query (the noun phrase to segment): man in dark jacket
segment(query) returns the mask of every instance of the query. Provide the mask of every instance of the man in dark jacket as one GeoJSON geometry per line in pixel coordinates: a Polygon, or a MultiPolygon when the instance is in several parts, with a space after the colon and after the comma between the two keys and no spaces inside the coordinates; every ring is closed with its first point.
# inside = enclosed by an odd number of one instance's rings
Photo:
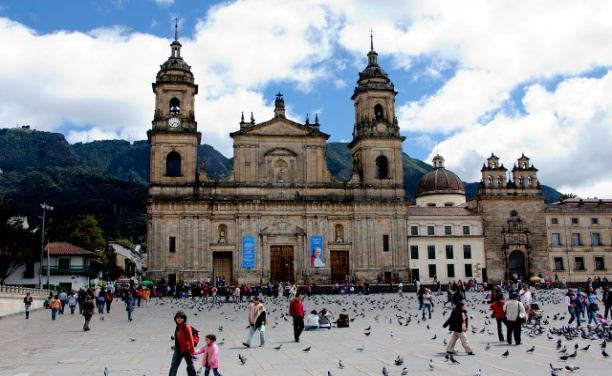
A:
{"type": "Polygon", "coordinates": [[[603,294],[603,298],[602,300],[605,306],[604,315],[604,317],[607,321],[608,317],[608,313],[611,312],[612,308],[612,291],[610,291],[609,286],[605,284],[603,294]]]}
{"type": "Polygon", "coordinates": [[[447,321],[443,325],[443,327],[448,327],[453,332],[447,348],[447,353],[457,353],[454,349],[455,343],[459,339],[465,351],[470,355],[475,355],[470,346],[465,333],[467,332],[468,326],[468,316],[463,303],[459,303],[451,312],[450,316],[447,321]]]}
{"type": "Polygon", "coordinates": [[[83,328],[84,331],[90,331],[89,324],[94,312],[95,306],[93,301],[89,295],[86,295],[84,301],[82,305],[83,310],[82,314],[83,314],[85,320],[83,328]]]}
{"type": "Polygon", "coordinates": [[[187,376],[196,376],[196,373],[193,362],[193,356],[195,351],[194,346],[194,341],[191,327],[186,323],[187,317],[185,313],[179,310],[174,316],[174,320],[176,324],[174,339],[175,343],[171,366],[169,372],[169,376],[176,376],[179,367],[182,359],[185,359],[187,367],[187,376]]]}

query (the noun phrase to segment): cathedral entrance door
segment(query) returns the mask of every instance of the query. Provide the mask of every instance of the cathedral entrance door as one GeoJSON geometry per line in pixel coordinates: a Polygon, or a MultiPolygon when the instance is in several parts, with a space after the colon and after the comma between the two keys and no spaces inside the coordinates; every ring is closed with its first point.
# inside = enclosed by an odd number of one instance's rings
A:
{"type": "Polygon", "coordinates": [[[344,281],[347,275],[350,275],[349,264],[349,251],[330,251],[331,261],[331,283],[344,281]]]}
{"type": "Polygon", "coordinates": [[[525,258],[522,252],[516,250],[511,252],[508,258],[508,267],[510,276],[516,274],[522,277],[522,278],[526,278],[525,258]]]}
{"type": "Polygon", "coordinates": [[[293,246],[284,245],[280,246],[275,245],[270,247],[271,267],[271,279],[278,282],[284,282],[289,281],[293,283],[294,279],[293,256],[293,246]]]}
{"type": "Polygon", "coordinates": [[[232,276],[233,267],[232,256],[232,252],[213,252],[213,280],[215,280],[215,277],[224,277],[227,285],[229,286],[231,283],[233,275],[232,276]]]}

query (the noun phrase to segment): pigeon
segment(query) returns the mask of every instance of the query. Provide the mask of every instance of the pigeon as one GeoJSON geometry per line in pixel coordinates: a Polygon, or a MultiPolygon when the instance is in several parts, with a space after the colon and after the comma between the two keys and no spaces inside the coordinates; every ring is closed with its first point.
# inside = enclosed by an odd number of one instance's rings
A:
{"type": "Polygon", "coordinates": [[[507,350],[501,355],[506,358],[507,357],[509,356],[509,351],[507,350]]]}
{"type": "Polygon", "coordinates": [[[583,351],[588,351],[590,347],[590,344],[586,346],[580,349],[583,351]]]}
{"type": "Polygon", "coordinates": [[[365,347],[366,346],[362,345],[355,350],[362,352],[363,352],[365,348],[365,347]]]}
{"type": "Polygon", "coordinates": [[[310,346],[308,347],[303,349],[302,351],[305,352],[309,352],[311,348],[310,346]]]}
{"type": "Polygon", "coordinates": [[[555,371],[560,371],[563,369],[560,367],[555,367],[551,364],[553,363],[549,363],[549,364],[551,371],[557,372],[555,371]]]}
{"type": "Polygon", "coordinates": [[[364,332],[363,334],[366,336],[370,336],[371,332],[364,332]]]}
{"type": "Polygon", "coordinates": [[[247,360],[247,358],[241,354],[238,354],[238,356],[239,360],[242,365],[246,365],[245,364],[247,360]]]}
{"type": "Polygon", "coordinates": [[[387,368],[384,366],[383,365],[382,371],[382,375],[384,376],[388,376],[389,374],[387,368]]]}
{"type": "Polygon", "coordinates": [[[475,376],[482,376],[482,369],[481,371],[480,367],[474,375],[475,376]]]}
{"type": "Polygon", "coordinates": [[[437,339],[437,335],[435,333],[434,336],[430,339],[432,340],[436,340],[437,339]]]}
{"type": "Polygon", "coordinates": [[[105,367],[103,372],[103,376],[109,376],[110,374],[110,373],[107,367],[105,367]]]}
{"type": "Polygon", "coordinates": [[[282,346],[282,344],[277,345],[279,346],[274,347],[275,350],[280,350],[282,346]]]}
{"type": "Polygon", "coordinates": [[[404,358],[399,355],[398,355],[394,362],[396,366],[401,366],[404,362],[404,358]]]}
{"type": "Polygon", "coordinates": [[[342,360],[339,360],[338,364],[338,368],[340,369],[344,369],[344,364],[343,366],[342,360]]]}
{"type": "Polygon", "coordinates": [[[571,372],[573,372],[579,369],[580,369],[580,367],[572,365],[568,365],[564,367],[566,368],[565,369],[571,372]]]}
{"type": "Polygon", "coordinates": [[[370,331],[371,330],[371,326],[368,326],[368,327],[363,330],[365,331],[370,331]]]}
{"type": "Polygon", "coordinates": [[[327,373],[327,376],[333,376],[333,375],[329,370],[327,373]]]}
{"type": "Polygon", "coordinates": [[[135,342],[136,340],[136,338],[130,338],[131,342],[135,342]]]}
{"type": "Polygon", "coordinates": [[[535,350],[535,346],[533,346],[529,349],[525,351],[528,353],[533,353],[535,350]]]}
{"type": "Polygon", "coordinates": [[[608,358],[609,356],[609,355],[605,350],[604,348],[602,351],[602,355],[604,358],[608,358]]]}
{"type": "Polygon", "coordinates": [[[429,364],[429,368],[432,372],[434,369],[434,364],[432,359],[430,359],[429,364]]]}
{"type": "Polygon", "coordinates": [[[486,347],[485,345],[485,351],[488,351],[490,348],[490,343],[487,343],[486,347]]]}

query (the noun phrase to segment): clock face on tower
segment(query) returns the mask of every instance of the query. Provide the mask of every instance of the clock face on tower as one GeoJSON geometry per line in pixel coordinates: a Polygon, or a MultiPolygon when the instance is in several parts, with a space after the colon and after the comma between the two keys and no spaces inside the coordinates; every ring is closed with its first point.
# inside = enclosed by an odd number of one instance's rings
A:
{"type": "Polygon", "coordinates": [[[172,128],[176,128],[181,125],[181,121],[180,119],[176,117],[171,117],[173,118],[168,119],[168,125],[172,128]]]}

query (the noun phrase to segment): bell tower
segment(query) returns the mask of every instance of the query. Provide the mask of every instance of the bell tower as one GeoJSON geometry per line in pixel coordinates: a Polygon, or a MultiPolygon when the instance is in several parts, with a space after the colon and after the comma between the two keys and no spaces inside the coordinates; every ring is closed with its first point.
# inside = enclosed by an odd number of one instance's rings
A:
{"type": "Polygon", "coordinates": [[[196,181],[197,151],[202,136],[197,130],[197,124],[194,113],[194,100],[199,88],[194,82],[194,77],[189,66],[181,56],[181,44],[178,39],[178,20],[176,21],[174,41],[170,44],[171,50],[171,55],[161,66],[152,87],[155,97],[155,108],[152,129],[147,132],[149,143],[151,147],[150,164],[150,186],[185,185],[193,185],[196,181]]]}
{"type": "Polygon", "coordinates": [[[373,38],[371,33],[371,48],[367,55],[368,59],[368,65],[360,74],[352,98],[355,109],[355,116],[352,142],[347,146],[352,150],[353,162],[353,174],[351,181],[360,183],[366,187],[374,187],[390,189],[385,196],[393,195],[397,198],[404,197],[402,141],[406,138],[401,136],[395,111],[395,97],[397,93],[387,74],[378,64],[378,55],[373,46],[373,38]]]}

